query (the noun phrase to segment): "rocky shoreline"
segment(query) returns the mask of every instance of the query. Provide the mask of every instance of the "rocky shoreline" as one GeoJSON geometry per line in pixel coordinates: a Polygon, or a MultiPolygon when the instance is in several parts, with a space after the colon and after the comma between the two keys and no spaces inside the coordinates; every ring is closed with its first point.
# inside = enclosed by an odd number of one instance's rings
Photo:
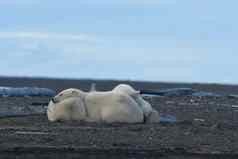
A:
{"type": "MultiPolygon", "coordinates": [[[[2,113],[6,111],[18,113],[34,112],[36,114],[26,114],[26,116],[9,116],[0,118],[0,158],[85,158],[110,158],[114,159],[121,158],[149,158],[176,159],[223,158],[234,159],[238,157],[238,101],[236,95],[236,86],[232,87],[223,85],[221,86],[208,85],[199,87],[196,84],[186,85],[186,88],[192,88],[204,92],[210,92],[216,94],[222,94],[222,96],[193,96],[189,95],[163,96],[147,96],[145,97],[162,116],[176,117],[176,122],[162,122],[158,124],[100,124],[80,122],[53,123],[49,123],[44,113],[45,109],[50,97],[0,97],[0,109],[2,113]]],[[[180,85],[158,84],[151,83],[148,87],[138,87],[141,89],[151,89],[153,85],[162,89],[173,88],[185,88],[180,85]]],[[[40,87],[51,88],[50,81],[47,84],[44,80],[40,85],[39,82],[34,84],[40,87]]],[[[56,81],[59,90],[63,89],[67,84],[56,81]]],[[[79,81],[75,87],[79,87],[82,83],[79,81]]]]}

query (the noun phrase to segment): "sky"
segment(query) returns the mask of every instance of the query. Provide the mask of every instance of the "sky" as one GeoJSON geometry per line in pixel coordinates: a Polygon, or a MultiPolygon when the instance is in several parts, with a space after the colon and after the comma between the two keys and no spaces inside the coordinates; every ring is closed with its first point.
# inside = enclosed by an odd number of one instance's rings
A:
{"type": "Polygon", "coordinates": [[[236,70],[238,66],[238,30],[237,11],[238,1],[234,0],[225,1],[209,0],[121,0],[114,1],[108,0],[70,0],[66,1],[50,0],[0,0],[0,75],[9,76],[48,77],[71,78],[121,79],[128,80],[162,81],[177,82],[222,83],[238,84],[238,74],[236,70]]]}

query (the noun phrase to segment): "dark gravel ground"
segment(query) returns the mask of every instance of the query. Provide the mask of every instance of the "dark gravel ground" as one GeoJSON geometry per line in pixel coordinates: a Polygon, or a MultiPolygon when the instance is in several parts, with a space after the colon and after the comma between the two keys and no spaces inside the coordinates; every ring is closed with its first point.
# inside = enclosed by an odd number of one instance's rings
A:
{"type": "MultiPolygon", "coordinates": [[[[238,99],[234,97],[202,97],[180,96],[178,97],[146,97],[159,112],[162,116],[171,115],[176,116],[178,122],[174,123],[144,124],[137,124],[133,125],[127,124],[100,124],[80,122],[49,123],[45,115],[35,115],[20,117],[0,118],[0,158],[83,158],[110,158],[114,159],[129,158],[151,158],[174,159],[198,159],[202,158],[227,159],[238,159],[238,99]]],[[[0,110],[2,111],[6,108],[12,111],[42,113],[49,98],[47,97],[2,97],[0,100],[0,110]]],[[[212,85],[190,84],[145,83],[133,83],[137,88],[149,89],[183,87],[195,88],[200,90],[226,94],[238,94],[238,86],[212,85]]],[[[32,80],[28,79],[28,83],[22,83],[15,79],[15,84],[9,80],[9,84],[5,83],[5,77],[2,81],[0,78],[0,85],[11,86],[34,86],[51,88],[57,91],[70,87],[76,87],[81,88],[82,83],[86,81],[78,81],[56,80],[32,80]]],[[[110,81],[99,81],[99,89],[106,84],[108,89],[121,82],[112,81],[110,86],[110,81]]],[[[84,89],[89,88],[89,85],[84,85],[84,89]]]]}

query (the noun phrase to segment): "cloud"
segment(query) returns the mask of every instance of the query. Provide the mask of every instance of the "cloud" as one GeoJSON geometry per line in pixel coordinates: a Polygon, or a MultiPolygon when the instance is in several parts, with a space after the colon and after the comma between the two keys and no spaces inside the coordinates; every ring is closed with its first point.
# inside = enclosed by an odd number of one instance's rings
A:
{"type": "Polygon", "coordinates": [[[41,2],[38,0],[0,0],[0,6],[16,6],[20,7],[21,6],[29,6],[32,5],[37,3],[35,2],[41,2]]]}
{"type": "Polygon", "coordinates": [[[174,5],[176,4],[178,0],[122,0],[118,1],[104,0],[100,1],[94,0],[89,0],[84,3],[93,6],[98,6],[102,7],[107,6],[107,7],[111,6],[116,7],[125,7],[138,8],[136,7],[143,8],[152,8],[159,7],[163,6],[174,5]]]}
{"type": "Polygon", "coordinates": [[[141,37],[137,36],[133,37],[123,36],[116,38],[112,36],[107,37],[103,36],[91,36],[83,34],[62,33],[42,32],[0,32],[0,51],[1,56],[0,65],[3,71],[0,74],[10,75],[45,76],[57,77],[98,78],[115,78],[141,80],[158,80],[169,81],[173,80],[180,81],[203,81],[207,82],[214,81],[221,81],[224,75],[228,74],[227,78],[225,82],[234,82],[237,77],[231,73],[236,66],[236,54],[224,48],[220,48],[203,45],[200,42],[196,43],[190,41],[186,41],[171,39],[164,40],[158,39],[151,39],[151,37],[141,37]],[[104,39],[103,43],[94,42],[90,43],[84,41],[104,39]]]}
{"type": "Polygon", "coordinates": [[[82,5],[102,7],[107,7],[111,6],[120,7],[124,6],[135,7],[155,7],[163,5],[172,5],[177,3],[177,0],[122,0],[118,1],[104,0],[99,1],[97,0],[86,0],[88,1],[80,0],[72,0],[69,2],[64,1],[60,2],[55,0],[47,1],[49,0],[11,0],[7,1],[3,0],[0,0],[0,6],[9,6],[24,7],[30,7],[35,6],[35,7],[39,6],[43,6],[47,7],[51,6],[55,7],[60,6],[67,7],[71,6],[72,7],[76,7],[82,5]],[[57,6],[56,4],[57,2],[57,6]]]}
{"type": "Polygon", "coordinates": [[[91,42],[96,41],[96,38],[85,34],[76,34],[60,33],[42,32],[0,32],[0,39],[31,39],[54,40],[61,40],[78,41],[86,41],[91,42]]]}
{"type": "Polygon", "coordinates": [[[169,5],[173,5],[177,3],[177,0],[129,0],[128,2],[131,4],[137,5],[152,6],[150,7],[154,6],[169,5]]]}

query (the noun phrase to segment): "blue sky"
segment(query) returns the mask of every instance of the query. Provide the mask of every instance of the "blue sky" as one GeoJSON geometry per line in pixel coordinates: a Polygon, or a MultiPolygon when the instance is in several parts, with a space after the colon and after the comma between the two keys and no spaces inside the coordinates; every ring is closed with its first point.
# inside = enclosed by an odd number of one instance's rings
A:
{"type": "Polygon", "coordinates": [[[226,1],[204,0],[123,0],[118,1],[100,0],[89,0],[85,1],[81,0],[58,1],[54,0],[0,0],[0,75],[15,76],[36,76],[78,78],[101,78],[158,81],[196,82],[233,83],[238,83],[238,73],[236,72],[238,55],[238,29],[237,12],[238,1],[232,0],[226,1]]]}

